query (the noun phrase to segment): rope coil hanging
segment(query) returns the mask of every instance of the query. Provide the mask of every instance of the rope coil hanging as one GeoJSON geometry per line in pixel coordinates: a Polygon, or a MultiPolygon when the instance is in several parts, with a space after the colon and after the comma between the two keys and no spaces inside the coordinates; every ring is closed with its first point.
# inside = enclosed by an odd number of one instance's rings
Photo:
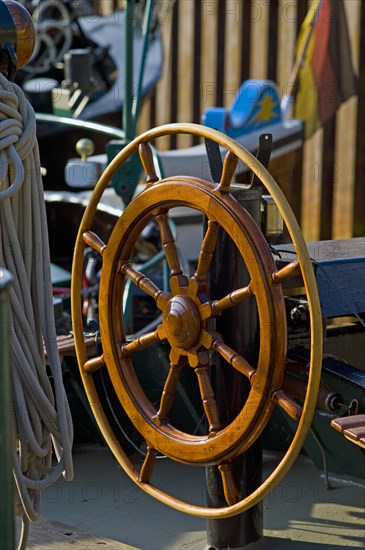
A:
{"type": "Polygon", "coordinates": [[[39,515],[40,493],[62,475],[68,480],[73,479],[72,451],[73,431],[72,420],[63,384],[61,364],[58,351],[53,308],[52,285],[50,271],[48,234],[38,147],[36,140],[36,128],[34,112],[20,88],[0,74],[0,265],[13,274],[14,282],[9,293],[10,308],[9,324],[3,328],[5,337],[9,339],[13,389],[12,402],[7,413],[12,415],[13,437],[13,472],[16,488],[15,513],[23,516],[23,534],[20,547],[25,548],[28,521],[37,519],[39,515]],[[52,385],[47,372],[48,365],[52,379],[52,385]],[[44,348],[47,354],[46,364],[44,348]]]}

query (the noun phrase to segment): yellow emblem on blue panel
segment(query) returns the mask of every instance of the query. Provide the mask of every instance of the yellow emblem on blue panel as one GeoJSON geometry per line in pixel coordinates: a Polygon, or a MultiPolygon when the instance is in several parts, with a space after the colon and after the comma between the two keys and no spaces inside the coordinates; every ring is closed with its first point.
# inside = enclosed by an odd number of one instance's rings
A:
{"type": "Polygon", "coordinates": [[[272,100],[270,92],[264,95],[261,101],[257,104],[259,108],[258,112],[253,116],[252,121],[257,120],[264,122],[268,122],[274,118],[276,118],[274,110],[277,104],[272,100]]]}

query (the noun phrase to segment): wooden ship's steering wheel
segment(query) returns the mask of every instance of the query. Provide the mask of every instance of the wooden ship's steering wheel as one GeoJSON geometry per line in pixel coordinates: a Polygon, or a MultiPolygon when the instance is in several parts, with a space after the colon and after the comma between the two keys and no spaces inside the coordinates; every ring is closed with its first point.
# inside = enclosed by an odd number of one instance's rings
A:
{"type": "Polygon", "coordinates": [[[148,131],[127,145],[107,168],[96,186],[81,223],[75,249],[72,279],[72,309],[75,343],[81,374],[88,398],[100,428],[115,457],[133,481],[149,494],[173,508],[197,516],[211,518],[229,517],[244,511],[259,502],[284,476],[298,455],[309,428],[315,408],[320,378],[322,346],[322,327],[319,300],[311,262],[300,229],[282,192],[268,172],[247,150],[225,135],[206,127],[190,124],[170,124],[148,131]],[[215,184],[196,178],[179,176],[160,179],[156,176],[149,142],[159,137],[178,133],[191,134],[214,141],[227,150],[220,183],[215,184]],[[285,372],[287,331],[282,282],[298,274],[302,276],[309,307],[311,327],[311,353],[307,391],[303,408],[286,396],[281,388],[285,372]],[[255,492],[240,500],[233,476],[231,461],[254,443],[270,419],[275,403],[298,421],[296,433],[288,450],[274,471],[255,492]],[[239,159],[257,175],[277,204],[295,247],[298,259],[280,270],[276,268],[269,246],[257,225],[243,207],[239,205],[230,193],[230,184],[239,159]],[[217,465],[221,475],[227,505],[219,508],[202,507],[184,502],[154,486],[151,480],[158,452],[178,462],[193,465],[217,465]],[[147,176],[145,190],[136,197],[125,210],[114,227],[107,243],[103,242],[91,229],[96,210],[103,193],[116,171],[137,149],[147,176]],[[258,361],[254,366],[228,345],[213,328],[210,320],[220,316],[224,310],[235,307],[249,298],[255,300],[259,319],[260,347],[258,361]],[[126,413],[147,444],[147,452],[139,472],[122,448],[102,408],[92,375],[99,369],[107,369],[115,391],[126,413]],[[102,355],[88,359],[84,342],[81,295],[83,254],[86,244],[98,251],[102,258],[102,271],[99,296],[99,315],[102,355]],[[221,298],[207,297],[207,276],[216,244],[219,227],[226,232],[235,244],[249,272],[250,282],[221,298]],[[213,351],[223,357],[230,366],[244,375],[250,381],[250,390],[246,401],[234,420],[225,426],[221,425],[217,404],[209,375],[208,358],[213,351]],[[169,209],[182,206],[198,210],[206,216],[207,224],[195,273],[190,277],[181,269],[176,244],[167,219],[169,209]],[[208,428],[206,435],[193,435],[175,428],[169,420],[169,412],[175,396],[180,373],[187,368],[195,370],[208,428]],[[170,291],[166,292],[156,286],[152,279],[141,273],[132,265],[131,254],[136,240],[147,223],[153,219],[157,222],[170,273],[170,291]],[[133,365],[133,354],[163,340],[170,344],[170,366],[158,408],[152,405],[138,381],[133,365]],[[121,304],[124,285],[127,279],[131,280],[141,291],[153,299],[162,316],[156,329],[130,340],[126,336],[121,304]]]}

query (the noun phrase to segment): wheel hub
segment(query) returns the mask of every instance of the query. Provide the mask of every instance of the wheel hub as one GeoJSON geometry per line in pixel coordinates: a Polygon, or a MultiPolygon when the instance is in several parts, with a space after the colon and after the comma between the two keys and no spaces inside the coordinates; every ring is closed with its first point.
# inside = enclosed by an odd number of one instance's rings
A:
{"type": "Polygon", "coordinates": [[[199,312],[194,302],[188,297],[179,295],[172,298],[168,303],[163,315],[163,322],[165,329],[167,338],[171,346],[180,348],[187,350],[196,344],[199,339],[201,328],[199,312]]]}

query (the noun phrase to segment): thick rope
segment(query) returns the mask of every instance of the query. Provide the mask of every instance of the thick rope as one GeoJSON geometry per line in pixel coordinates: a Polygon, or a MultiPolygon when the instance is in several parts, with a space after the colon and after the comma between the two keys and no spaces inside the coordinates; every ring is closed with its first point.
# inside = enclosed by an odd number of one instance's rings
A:
{"type": "Polygon", "coordinates": [[[53,483],[62,475],[68,480],[73,479],[72,450],[73,430],[71,416],[63,384],[61,364],[58,352],[54,317],[49,255],[48,233],[39,158],[34,111],[18,86],[8,81],[0,73],[0,266],[6,268],[13,276],[14,280],[9,292],[10,306],[9,323],[6,328],[6,335],[9,339],[12,376],[12,403],[8,413],[12,413],[13,427],[13,470],[16,489],[15,512],[23,517],[23,534],[19,548],[25,548],[29,521],[34,521],[39,517],[40,497],[41,491],[53,483]],[[47,362],[53,382],[51,386],[46,367],[44,347],[47,353],[47,362]]]}

